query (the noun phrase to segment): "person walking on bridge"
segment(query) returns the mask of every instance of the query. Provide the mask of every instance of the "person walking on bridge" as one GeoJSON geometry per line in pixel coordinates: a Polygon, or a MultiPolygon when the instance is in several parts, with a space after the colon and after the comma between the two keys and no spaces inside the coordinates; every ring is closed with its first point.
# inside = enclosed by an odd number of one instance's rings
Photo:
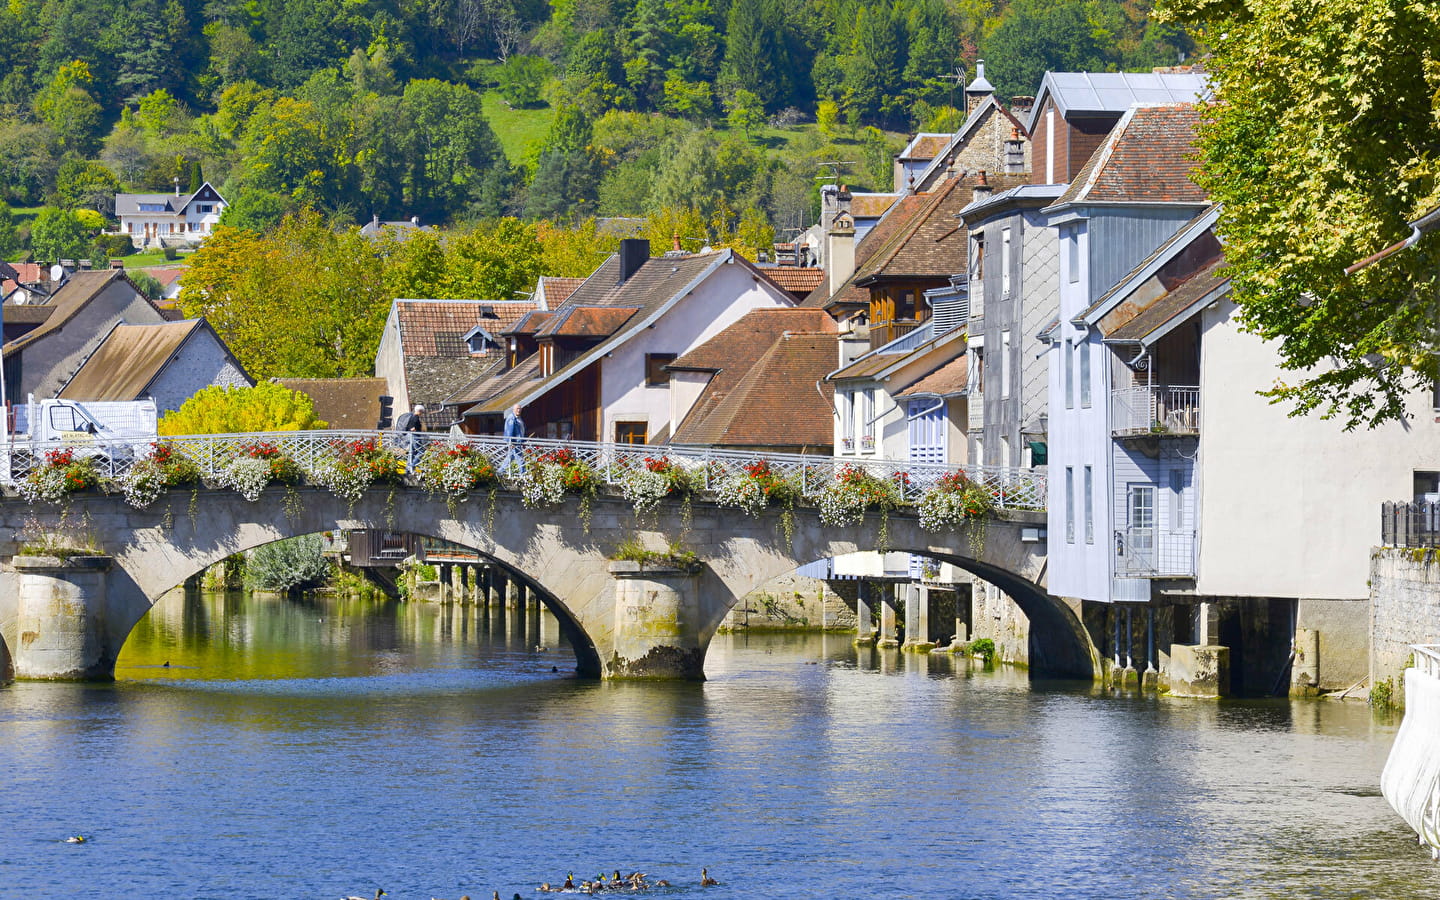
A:
{"type": "Polygon", "coordinates": [[[407,470],[413,471],[418,462],[420,446],[420,441],[416,434],[426,431],[421,416],[424,411],[424,405],[416,404],[411,412],[401,414],[394,423],[394,430],[404,435],[408,463],[407,470]]]}
{"type": "Polygon", "coordinates": [[[505,417],[503,431],[507,446],[507,453],[502,467],[507,471],[511,471],[513,466],[523,466],[521,451],[525,434],[525,428],[521,413],[521,405],[515,404],[505,417]]]}

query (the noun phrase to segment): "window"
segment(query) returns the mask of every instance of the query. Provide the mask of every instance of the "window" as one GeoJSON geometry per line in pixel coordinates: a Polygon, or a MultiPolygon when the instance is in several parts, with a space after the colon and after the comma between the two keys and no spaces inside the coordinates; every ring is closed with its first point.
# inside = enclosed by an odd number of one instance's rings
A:
{"type": "Polygon", "coordinates": [[[165,209],[165,205],[157,203],[139,203],[138,206],[139,211],[144,212],[163,212],[165,209]]]}
{"type": "Polygon", "coordinates": [[[645,357],[646,373],[646,386],[661,386],[669,384],[671,373],[664,367],[676,359],[676,354],[670,353],[647,353],[645,357]]]}
{"type": "Polygon", "coordinates": [[[197,204],[196,209],[197,213],[202,214],[207,214],[213,211],[213,204],[197,204]]]}
{"type": "Polygon", "coordinates": [[[1055,110],[1052,106],[1046,109],[1046,184],[1056,184],[1055,169],[1055,110]]]}
{"type": "Polygon", "coordinates": [[[1062,362],[1064,373],[1064,391],[1065,407],[1070,410],[1074,405],[1074,341],[1068,338],[1064,343],[1064,352],[1062,362]]]}
{"type": "Polygon", "coordinates": [[[1093,492],[1093,466],[1085,465],[1083,475],[1084,479],[1083,484],[1084,515],[1085,529],[1085,540],[1087,544],[1093,544],[1095,538],[1093,492]]]}
{"type": "Polygon", "coordinates": [[[1012,232],[1011,228],[1004,228],[1002,232],[1001,263],[1001,296],[1007,298],[1011,295],[1011,242],[1012,232]]]}
{"type": "Polygon", "coordinates": [[[1007,467],[1011,466],[1011,447],[1009,438],[1003,435],[1000,439],[1000,457],[998,461],[999,465],[1007,467]]]}
{"type": "Polygon", "coordinates": [[[1073,544],[1075,540],[1075,517],[1074,513],[1075,491],[1074,467],[1066,466],[1065,492],[1066,541],[1073,544]]]}
{"type": "Polygon", "coordinates": [[[646,422],[615,422],[615,442],[627,444],[646,444],[646,422]]]}
{"type": "Polygon", "coordinates": [[[1171,507],[1170,514],[1170,531],[1178,533],[1184,531],[1184,499],[1186,484],[1186,473],[1179,469],[1172,469],[1169,474],[1169,482],[1171,507]]]}
{"type": "Polygon", "coordinates": [[[1155,538],[1155,486],[1147,484],[1134,484],[1129,487],[1129,547],[1141,562],[1150,561],[1153,557],[1155,538]]]}
{"type": "Polygon", "coordinates": [[[838,413],[841,423],[841,445],[843,451],[854,451],[856,431],[855,424],[855,397],[854,392],[846,391],[837,394],[838,404],[838,413]]]}
{"type": "Polygon", "coordinates": [[[1080,227],[1072,226],[1068,231],[1066,242],[1067,262],[1067,275],[1069,283],[1078,283],[1080,279],[1080,227]]]}
{"type": "Polygon", "coordinates": [[[1001,333],[1001,357],[1000,362],[1001,394],[1002,398],[1009,398],[1011,394],[1011,332],[1007,330],[1001,333]]]}
{"type": "Polygon", "coordinates": [[[874,393],[871,389],[859,392],[856,414],[856,432],[860,439],[860,449],[864,451],[873,451],[875,447],[874,426],[874,393]]]}
{"type": "Polygon", "coordinates": [[[1088,341],[1079,345],[1080,391],[1080,404],[1082,408],[1091,408],[1091,346],[1088,341]]]}

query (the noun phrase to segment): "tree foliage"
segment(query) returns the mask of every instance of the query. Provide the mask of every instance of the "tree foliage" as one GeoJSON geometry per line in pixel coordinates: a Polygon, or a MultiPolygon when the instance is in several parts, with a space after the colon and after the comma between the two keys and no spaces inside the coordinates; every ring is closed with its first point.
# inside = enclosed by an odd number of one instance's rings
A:
{"type": "Polygon", "coordinates": [[[324,540],[320,534],[311,534],[259,546],[250,554],[245,567],[246,586],[255,590],[282,592],[324,585],[331,577],[332,567],[324,555],[324,540]]]}
{"type": "Polygon", "coordinates": [[[183,403],[179,409],[169,412],[158,421],[158,432],[163,436],[304,430],[324,428],[326,424],[316,418],[311,398],[306,394],[286,388],[276,382],[261,381],[253,387],[210,386],[201,390],[183,403]]]}
{"type": "Polygon", "coordinates": [[[1402,417],[1407,393],[1436,377],[1437,324],[1440,320],[1440,238],[1427,237],[1412,247],[1347,276],[1344,268],[1409,234],[1407,222],[1440,205],[1440,9],[1430,4],[1379,4],[1357,0],[1244,0],[1166,0],[1163,13],[1172,20],[1197,27],[1214,51],[1211,61],[1217,101],[1202,135],[1203,166],[1198,180],[1223,207],[1219,229],[1225,238],[1228,269],[1243,323],[1262,337],[1276,341],[1284,365],[1296,374],[1268,393],[1298,414],[1314,410],[1341,417],[1352,427],[1402,417]]]}

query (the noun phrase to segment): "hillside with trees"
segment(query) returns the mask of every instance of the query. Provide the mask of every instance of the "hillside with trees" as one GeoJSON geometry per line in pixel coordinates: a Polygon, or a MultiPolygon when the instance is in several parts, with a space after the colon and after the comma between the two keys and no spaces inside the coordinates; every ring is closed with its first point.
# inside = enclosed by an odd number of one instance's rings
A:
{"type": "Polygon", "coordinates": [[[710,239],[716,230],[801,228],[814,217],[817,164],[826,160],[856,161],[843,175],[853,184],[886,187],[891,156],[904,132],[955,127],[957,86],[982,56],[1001,96],[1033,93],[1044,69],[1142,69],[1175,62],[1193,48],[1181,31],[1149,20],[1149,0],[815,0],[786,4],[771,0],[466,0],[322,2],[302,0],[13,0],[0,13],[0,201],[0,254],[77,255],[97,229],[93,214],[110,219],[115,191],[188,191],[209,180],[233,204],[226,223],[256,230],[270,228],[285,212],[309,207],[338,222],[417,217],[430,224],[505,217],[575,221],[591,216],[693,216],[710,239]]]}

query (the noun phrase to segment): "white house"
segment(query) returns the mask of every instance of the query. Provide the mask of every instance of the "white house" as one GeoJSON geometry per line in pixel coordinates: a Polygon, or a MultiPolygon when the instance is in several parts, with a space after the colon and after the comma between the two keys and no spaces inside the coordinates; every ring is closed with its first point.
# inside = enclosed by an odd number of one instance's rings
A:
{"type": "Polygon", "coordinates": [[[227,204],[218,192],[207,182],[190,195],[182,195],[177,188],[173,194],[117,194],[115,202],[120,233],[128,235],[137,247],[194,245],[202,242],[213,230],[227,204]]]}

